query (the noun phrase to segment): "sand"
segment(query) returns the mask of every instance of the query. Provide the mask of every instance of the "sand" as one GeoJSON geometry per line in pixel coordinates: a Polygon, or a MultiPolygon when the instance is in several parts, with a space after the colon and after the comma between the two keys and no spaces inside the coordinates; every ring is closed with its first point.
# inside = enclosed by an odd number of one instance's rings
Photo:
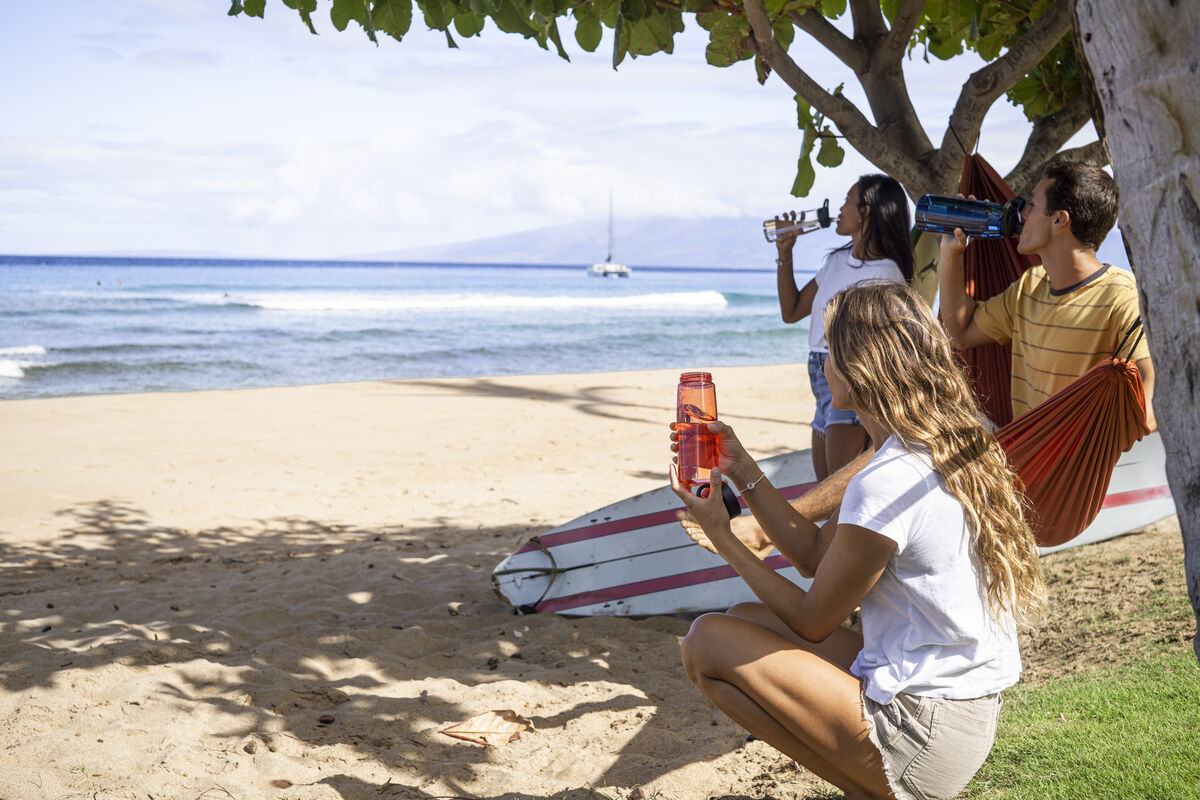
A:
{"type": "MultiPolygon", "coordinates": [[[[738,798],[766,796],[780,782],[793,797],[822,785],[712,710],[681,673],[677,646],[690,621],[684,617],[571,619],[547,615],[518,616],[490,591],[490,569],[524,540],[594,508],[664,483],[677,370],[510,378],[379,382],[256,390],[68,398],[0,403],[0,540],[4,601],[0,632],[0,798],[527,798],[738,798]],[[482,712],[505,709],[529,719],[536,728],[512,742],[485,748],[448,737],[439,731],[482,712]]],[[[756,455],[767,456],[808,446],[811,399],[802,365],[714,370],[722,413],[756,455]]]]}

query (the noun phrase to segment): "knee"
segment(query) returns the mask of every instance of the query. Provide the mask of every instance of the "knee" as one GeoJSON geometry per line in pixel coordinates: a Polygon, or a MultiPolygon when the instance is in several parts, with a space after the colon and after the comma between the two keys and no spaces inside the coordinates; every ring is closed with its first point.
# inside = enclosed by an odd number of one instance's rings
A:
{"type": "Polygon", "coordinates": [[[744,602],[738,603],[728,609],[725,613],[729,615],[752,620],[759,617],[764,607],[760,602],[744,602]]]}
{"type": "Polygon", "coordinates": [[[712,661],[712,656],[719,651],[722,638],[721,633],[726,615],[721,613],[709,613],[700,616],[692,624],[680,645],[682,663],[685,671],[694,682],[705,673],[708,666],[712,661]]]}

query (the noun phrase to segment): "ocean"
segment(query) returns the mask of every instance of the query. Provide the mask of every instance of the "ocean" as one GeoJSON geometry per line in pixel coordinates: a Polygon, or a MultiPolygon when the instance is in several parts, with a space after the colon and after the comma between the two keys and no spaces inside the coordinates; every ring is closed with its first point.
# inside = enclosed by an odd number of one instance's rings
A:
{"type": "MultiPolygon", "coordinates": [[[[731,270],[635,267],[629,279],[588,277],[583,266],[501,265],[0,256],[0,399],[281,386],[386,379],[495,376],[669,368],[683,370],[804,361],[807,351],[807,322],[786,326],[779,319],[774,270],[731,270]]],[[[811,274],[796,274],[801,285],[811,274]]]]}

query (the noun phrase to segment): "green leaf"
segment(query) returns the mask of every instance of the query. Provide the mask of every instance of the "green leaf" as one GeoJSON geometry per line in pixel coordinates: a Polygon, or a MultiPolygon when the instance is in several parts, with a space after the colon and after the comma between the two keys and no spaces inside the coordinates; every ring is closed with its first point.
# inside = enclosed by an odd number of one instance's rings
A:
{"type": "Polygon", "coordinates": [[[454,18],[454,27],[461,37],[468,38],[479,35],[485,26],[486,21],[486,17],[473,12],[466,7],[460,7],[454,18]]]}
{"type": "Polygon", "coordinates": [[[422,7],[424,19],[428,28],[445,31],[449,27],[450,20],[443,0],[418,0],[418,4],[422,7]]]}
{"type": "Polygon", "coordinates": [[[795,95],[794,98],[797,108],[798,129],[805,130],[814,127],[812,119],[811,106],[800,95],[795,95]]]}
{"type": "Polygon", "coordinates": [[[283,0],[284,4],[298,12],[302,20],[307,26],[312,34],[316,35],[317,33],[311,19],[311,13],[316,10],[316,0],[283,0]]]}
{"type": "Polygon", "coordinates": [[[620,10],[621,14],[627,21],[638,21],[645,18],[648,12],[648,5],[646,0],[621,0],[620,5],[620,10]]]}
{"type": "Polygon", "coordinates": [[[370,19],[375,29],[382,31],[396,40],[400,42],[405,34],[410,30],[413,16],[412,0],[374,0],[371,11],[370,19]]]}
{"type": "Polygon", "coordinates": [[[561,35],[557,25],[557,19],[553,18],[549,21],[547,32],[548,38],[555,44],[558,55],[569,63],[570,59],[562,44],[561,35]]]}
{"type": "Polygon", "coordinates": [[[673,32],[670,19],[652,6],[651,11],[645,18],[644,23],[657,46],[657,50],[669,53],[673,50],[673,32]]]}
{"type": "Polygon", "coordinates": [[[573,11],[576,21],[575,38],[580,47],[587,52],[595,52],[602,39],[603,29],[598,19],[590,9],[585,12],[582,6],[573,11]]]}
{"type": "Polygon", "coordinates": [[[727,67],[741,60],[745,53],[744,44],[747,32],[742,25],[748,25],[744,19],[727,14],[714,21],[710,30],[710,41],[706,48],[706,59],[709,64],[720,67],[727,67]]]}
{"type": "Polygon", "coordinates": [[[836,19],[844,14],[847,8],[847,0],[823,0],[815,6],[822,15],[832,19],[836,19]]]}
{"type": "Polygon", "coordinates": [[[629,40],[628,51],[634,55],[649,55],[658,52],[660,48],[654,37],[649,24],[644,20],[639,21],[630,21],[626,23],[626,28],[629,32],[629,40]]]}
{"type": "Polygon", "coordinates": [[[697,13],[696,18],[697,24],[703,29],[711,32],[712,28],[720,21],[729,16],[726,12],[720,11],[707,13],[697,13]]]}
{"type": "Polygon", "coordinates": [[[244,9],[240,1],[241,0],[232,0],[231,6],[227,14],[229,16],[238,16],[244,9]]]}
{"type": "Polygon", "coordinates": [[[337,31],[344,32],[350,21],[356,21],[365,26],[366,16],[366,6],[363,0],[333,0],[330,13],[331,22],[337,31]]]}
{"type": "Polygon", "coordinates": [[[929,52],[937,58],[941,60],[948,60],[962,53],[964,49],[962,38],[947,38],[936,41],[929,42],[929,52]]]}
{"type": "Polygon", "coordinates": [[[787,17],[782,17],[775,20],[772,24],[772,29],[775,39],[786,52],[794,42],[795,29],[787,17]]]}
{"type": "Polygon", "coordinates": [[[515,6],[513,0],[502,0],[499,10],[492,15],[492,19],[500,30],[509,33],[519,33],[528,38],[539,37],[540,31],[532,25],[527,15],[515,6]]]}
{"type": "Polygon", "coordinates": [[[796,177],[792,188],[791,189],[791,194],[796,197],[806,197],[811,190],[815,180],[815,171],[807,154],[803,154],[798,160],[796,177]]]}
{"type": "Polygon", "coordinates": [[[612,64],[614,71],[623,60],[628,50],[628,35],[624,23],[624,18],[617,15],[614,30],[612,64]]]}
{"type": "Polygon", "coordinates": [[[754,58],[754,62],[756,77],[760,85],[765,84],[770,74],[770,68],[757,53],[754,58]]]}
{"type": "Polygon", "coordinates": [[[831,132],[826,128],[823,132],[828,135],[821,136],[821,143],[816,158],[818,163],[825,167],[833,168],[841,165],[845,156],[845,152],[831,132]]]}
{"type": "Polygon", "coordinates": [[[248,16],[263,18],[265,11],[266,0],[245,0],[241,4],[248,16]]]}
{"type": "Polygon", "coordinates": [[[501,6],[501,0],[469,0],[469,5],[473,13],[487,16],[493,14],[499,10],[501,6]]]}
{"type": "MultiPolygon", "coordinates": [[[[601,22],[606,26],[615,30],[617,26],[620,15],[620,4],[619,0],[599,0],[599,11],[598,16],[601,22]]],[[[593,0],[594,3],[598,0],[593,0]]]]}

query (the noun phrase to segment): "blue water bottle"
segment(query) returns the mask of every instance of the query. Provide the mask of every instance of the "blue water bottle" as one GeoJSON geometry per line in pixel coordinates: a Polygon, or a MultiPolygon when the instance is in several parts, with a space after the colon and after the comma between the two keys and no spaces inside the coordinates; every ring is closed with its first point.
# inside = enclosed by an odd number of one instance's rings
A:
{"type": "Polygon", "coordinates": [[[916,227],[920,230],[950,234],[956,228],[960,228],[968,237],[991,238],[1011,237],[1019,234],[1023,226],[1023,220],[1020,213],[1026,201],[1016,196],[1003,204],[948,196],[924,195],[917,202],[915,218],[916,227]]]}

